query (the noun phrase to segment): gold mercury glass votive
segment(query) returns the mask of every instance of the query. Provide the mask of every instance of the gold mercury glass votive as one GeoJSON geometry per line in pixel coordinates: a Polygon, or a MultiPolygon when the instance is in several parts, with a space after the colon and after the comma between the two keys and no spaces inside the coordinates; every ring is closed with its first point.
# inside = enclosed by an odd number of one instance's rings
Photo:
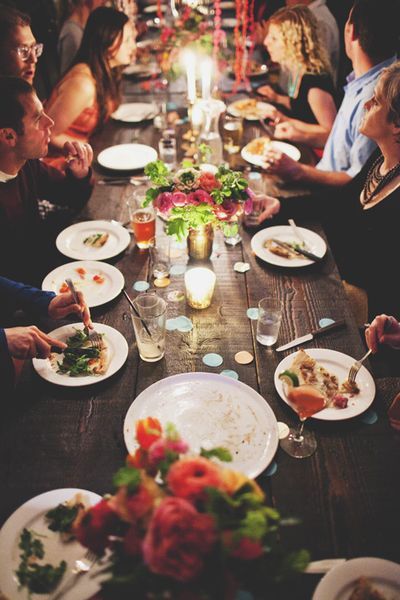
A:
{"type": "Polygon", "coordinates": [[[209,269],[202,267],[197,267],[189,270],[185,273],[185,284],[187,304],[191,307],[197,309],[204,309],[210,306],[214,290],[216,279],[215,273],[209,269]]]}

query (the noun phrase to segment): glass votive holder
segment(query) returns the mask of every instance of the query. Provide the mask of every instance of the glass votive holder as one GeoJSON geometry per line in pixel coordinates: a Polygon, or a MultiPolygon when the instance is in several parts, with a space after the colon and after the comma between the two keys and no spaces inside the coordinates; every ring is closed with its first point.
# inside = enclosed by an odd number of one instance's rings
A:
{"type": "Polygon", "coordinates": [[[214,290],[216,279],[215,273],[209,269],[202,267],[195,267],[185,272],[185,285],[187,304],[194,309],[204,309],[210,306],[214,290]]]}

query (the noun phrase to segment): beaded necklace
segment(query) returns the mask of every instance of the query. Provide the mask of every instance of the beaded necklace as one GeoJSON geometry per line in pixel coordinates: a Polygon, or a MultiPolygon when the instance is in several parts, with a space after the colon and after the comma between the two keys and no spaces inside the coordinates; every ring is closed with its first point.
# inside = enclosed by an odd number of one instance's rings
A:
{"type": "Polygon", "coordinates": [[[360,199],[363,206],[371,202],[378,193],[400,173],[400,161],[384,175],[380,174],[380,169],[383,163],[384,159],[383,155],[380,155],[373,164],[369,171],[364,185],[362,198],[360,199]]]}

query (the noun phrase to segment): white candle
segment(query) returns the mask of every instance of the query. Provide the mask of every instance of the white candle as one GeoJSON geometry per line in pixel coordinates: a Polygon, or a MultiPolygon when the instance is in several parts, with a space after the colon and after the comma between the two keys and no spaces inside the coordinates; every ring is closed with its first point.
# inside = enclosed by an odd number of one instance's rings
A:
{"type": "Polygon", "coordinates": [[[213,64],[211,58],[207,58],[202,61],[201,66],[201,74],[202,94],[202,98],[205,100],[209,100],[211,93],[211,88],[212,70],[213,64]]]}
{"type": "Polygon", "coordinates": [[[194,103],[196,100],[196,61],[195,56],[191,51],[186,51],[184,58],[184,62],[186,70],[187,84],[187,95],[189,103],[194,103]]]}
{"type": "Polygon", "coordinates": [[[193,105],[191,113],[191,123],[192,127],[194,130],[198,130],[202,124],[203,120],[203,112],[199,103],[200,102],[195,102],[193,105]]]}
{"type": "Polygon", "coordinates": [[[202,267],[196,267],[185,272],[185,285],[187,302],[192,308],[201,309],[207,308],[211,304],[211,300],[213,295],[216,278],[215,273],[209,269],[202,267]]]}

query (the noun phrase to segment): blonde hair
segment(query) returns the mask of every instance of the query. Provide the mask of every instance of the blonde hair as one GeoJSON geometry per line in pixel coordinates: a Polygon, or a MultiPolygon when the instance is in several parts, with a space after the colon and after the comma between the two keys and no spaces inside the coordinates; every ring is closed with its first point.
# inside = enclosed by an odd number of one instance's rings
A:
{"type": "Polygon", "coordinates": [[[398,61],[387,68],[383,70],[378,81],[379,82],[380,94],[388,108],[388,121],[393,123],[397,126],[400,126],[400,61],[398,61]]]}
{"type": "Polygon", "coordinates": [[[321,41],[319,30],[318,23],[315,17],[308,7],[301,5],[297,5],[289,8],[285,7],[280,9],[273,14],[268,23],[278,27],[281,35],[285,54],[285,63],[296,63],[300,66],[304,67],[306,73],[318,74],[323,72],[328,73],[332,73],[332,67],[326,50],[321,41]]]}

